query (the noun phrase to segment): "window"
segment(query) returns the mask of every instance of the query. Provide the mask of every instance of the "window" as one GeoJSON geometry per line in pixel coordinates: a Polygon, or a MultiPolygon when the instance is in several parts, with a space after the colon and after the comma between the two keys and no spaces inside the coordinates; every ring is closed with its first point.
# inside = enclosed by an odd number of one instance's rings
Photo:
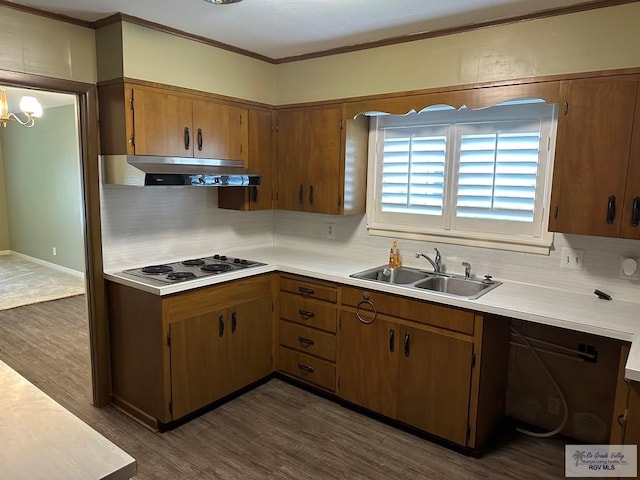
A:
{"type": "Polygon", "coordinates": [[[463,109],[459,111],[447,106],[432,107],[418,114],[399,115],[377,115],[370,123],[370,161],[368,205],[368,224],[371,233],[412,238],[429,238],[438,241],[486,246],[490,245],[508,249],[547,252],[553,238],[546,228],[546,210],[552,162],[552,147],[555,142],[555,106],[539,101],[512,102],[480,110],[463,109]]]}

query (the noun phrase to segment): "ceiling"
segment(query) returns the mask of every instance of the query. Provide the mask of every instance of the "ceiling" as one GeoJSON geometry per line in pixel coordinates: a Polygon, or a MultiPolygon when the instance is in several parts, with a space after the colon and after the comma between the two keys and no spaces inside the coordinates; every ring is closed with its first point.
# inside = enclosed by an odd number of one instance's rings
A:
{"type": "Polygon", "coordinates": [[[199,0],[19,0],[12,2],[90,22],[96,21],[116,13],[122,13],[213,40],[275,60],[320,52],[338,48],[375,42],[386,39],[490,22],[578,5],[608,3],[601,0],[377,0],[245,0],[239,3],[218,5],[199,0]]]}

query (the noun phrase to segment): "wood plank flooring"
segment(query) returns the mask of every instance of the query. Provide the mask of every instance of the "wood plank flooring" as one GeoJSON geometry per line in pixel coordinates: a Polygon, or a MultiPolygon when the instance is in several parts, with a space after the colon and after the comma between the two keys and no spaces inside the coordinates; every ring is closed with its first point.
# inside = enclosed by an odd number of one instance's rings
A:
{"type": "Polygon", "coordinates": [[[515,434],[504,435],[492,450],[479,459],[466,456],[359,414],[279,380],[273,380],[215,410],[169,432],[158,434],[151,433],[111,407],[100,409],[91,406],[90,372],[85,299],[79,296],[0,312],[0,358],[65,407],[137,459],[139,480],[160,479],[307,479],[311,480],[338,479],[360,480],[391,479],[564,479],[564,444],[562,440],[537,439],[515,434]]]}

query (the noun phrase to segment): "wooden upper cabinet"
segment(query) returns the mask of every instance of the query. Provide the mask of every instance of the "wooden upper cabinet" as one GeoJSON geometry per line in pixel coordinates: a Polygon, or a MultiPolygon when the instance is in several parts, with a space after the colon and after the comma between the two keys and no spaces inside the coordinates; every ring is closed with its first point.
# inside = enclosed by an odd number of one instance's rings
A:
{"type": "Polygon", "coordinates": [[[101,150],[103,154],[125,154],[188,157],[240,160],[246,165],[248,145],[248,126],[247,109],[215,100],[203,99],[203,96],[148,86],[116,83],[99,87],[101,150]]]}
{"type": "Polygon", "coordinates": [[[635,118],[634,119],[628,170],[627,174],[624,206],[622,210],[621,238],[640,239],[640,85],[636,94],[635,118]]]}
{"type": "Polygon", "coordinates": [[[218,191],[218,207],[220,208],[249,211],[272,209],[275,186],[275,145],[273,131],[273,111],[269,109],[251,109],[247,111],[248,119],[248,155],[247,166],[252,173],[258,173],[262,175],[262,182],[260,186],[244,187],[226,187],[218,191]]]}
{"type": "Polygon", "coordinates": [[[208,158],[242,160],[246,166],[247,161],[248,123],[247,110],[238,107],[204,101],[193,101],[193,133],[194,137],[193,148],[193,156],[199,158],[208,158]]]}
{"type": "MultiPolygon", "coordinates": [[[[549,230],[557,232],[615,237],[621,236],[623,223],[629,220],[629,199],[625,197],[630,157],[638,81],[632,78],[615,77],[567,81],[562,84],[553,182],[550,209],[549,230]]],[[[637,151],[632,164],[638,164],[637,151]]],[[[640,195],[640,188],[630,196],[640,195]]],[[[631,171],[640,167],[633,165],[631,171]]]]}
{"type": "Polygon", "coordinates": [[[344,119],[342,106],[326,106],[286,109],[280,110],[277,115],[278,135],[278,173],[277,202],[279,209],[330,214],[344,214],[363,213],[365,209],[368,121],[364,116],[348,120],[344,119]]]}
{"type": "Polygon", "coordinates": [[[135,88],[131,90],[133,127],[131,134],[133,151],[137,155],[162,155],[184,157],[189,157],[193,155],[192,100],[165,93],[143,90],[135,88]]]}

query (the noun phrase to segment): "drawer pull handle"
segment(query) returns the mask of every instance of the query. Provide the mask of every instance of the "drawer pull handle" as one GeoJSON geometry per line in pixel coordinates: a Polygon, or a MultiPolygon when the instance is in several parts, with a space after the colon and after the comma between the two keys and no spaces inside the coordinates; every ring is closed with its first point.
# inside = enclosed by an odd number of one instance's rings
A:
{"type": "Polygon", "coordinates": [[[313,373],[314,372],[314,368],[305,364],[301,363],[298,363],[298,368],[303,372],[307,374],[313,373]]]}
{"type": "Polygon", "coordinates": [[[373,303],[370,300],[366,299],[359,302],[356,308],[356,315],[360,321],[364,324],[371,324],[376,320],[377,316],[377,311],[373,303]],[[369,305],[372,310],[365,310],[369,313],[373,313],[373,317],[370,319],[363,318],[360,312],[360,308],[364,305],[369,305]]]}
{"type": "Polygon", "coordinates": [[[392,354],[395,350],[395,331],[394,329],[390,329],[389,336],[389,350],[392,354]]]}
{"type": "Polygon", "coordinates": [[[300,293],[304,294],[305,295],[314,295],[315,293],[316,292],[312,289],[304,287],[299,287],[298,289],[300,293]]]}
{"type": "Polygon", "coordinates": [[[405,333],[404,342],[404,353],[405,357],[409,357],[410,355],[410,335],[409,333],[405,333]]]}
{"type": "Polygon", "coordinates": [[[302,310],[304,309],[299,309],[299,313],[302,317],[309,318],[313,318],[315,317],[315,313],[310,311],[302,310]]]}
{"type": "Polygon", "coordinates": [[[315,343],[316,342],[312,339],[306,337],[300,336],[298,336],[298,341],[304,346],[313,346],[315,343]]]}
{"type": "Polygon", "coordinates": [[[236,312],[233,312],[231,316],[232,321],[231,322],[231,330],[234,334],[237,328],[237,317],[236,312]]]}

